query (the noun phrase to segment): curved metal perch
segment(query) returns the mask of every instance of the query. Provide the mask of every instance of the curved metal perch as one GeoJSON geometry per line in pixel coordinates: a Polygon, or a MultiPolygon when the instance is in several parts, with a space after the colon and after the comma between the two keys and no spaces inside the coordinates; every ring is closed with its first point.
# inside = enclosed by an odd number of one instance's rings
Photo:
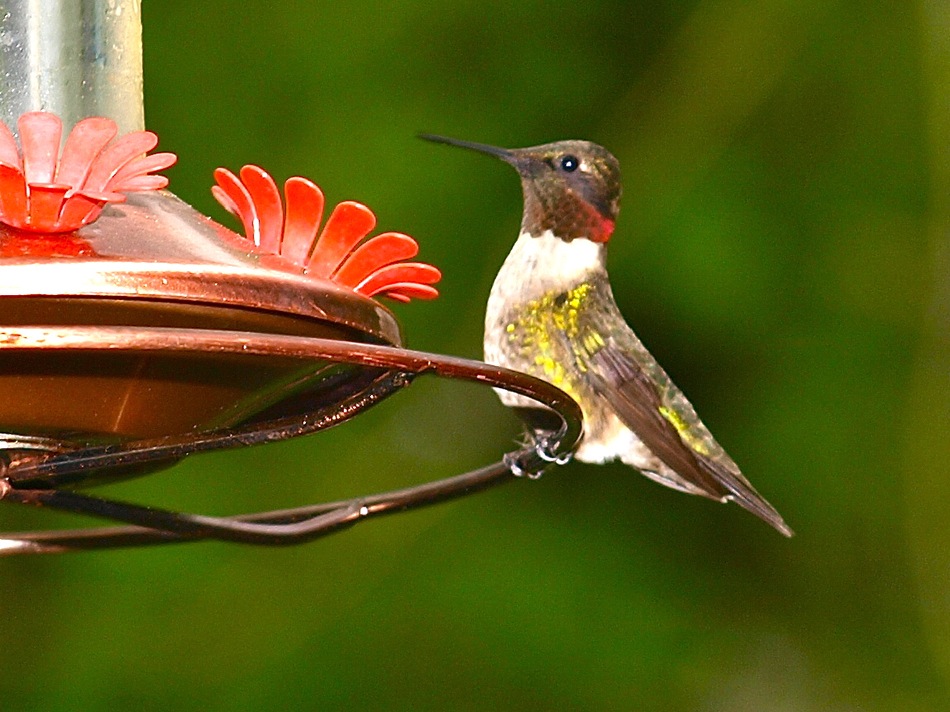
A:
{"type": "Polygon", "coordinates": [[[512,479],[514,473],[537,473],[571,453],[581,434],[581,413],[576,403],[556,387],[528,375],[470,360],[391,347],[325,339],[214,330],[106,327],[29,328],[8,331],[0,340],[0,349],[38,350],[203,352],[268,355],[294,359],[325,359],[366,367],[373,380],[367,389],[336,404],[313,410],[301,407],[298,412],[269,421],[231,429],[80,449],[39,457],[31,455],[7,463],[0,481],[0,500],[54,508],[132,524],[128,526],[61,531],[0,534],[0,555],[46,553],[212,539],[275,545],[299,543],[323,536],[374,516],[407,510],[466,495],[512,479]],[[462,475],[374,495],[292,509],[228,517],[211,517],[178,513],[94,497],[57,487],[78,483],[90,477],[122,476],[122,468],[177,459],[190,454],[285,439],[320,430],[342,422],[424,374],[470,381],[528,396],[552,408],[561,421],[560,428],[537,439],[535,444],[506,454],[501,462],[462,475]]]}

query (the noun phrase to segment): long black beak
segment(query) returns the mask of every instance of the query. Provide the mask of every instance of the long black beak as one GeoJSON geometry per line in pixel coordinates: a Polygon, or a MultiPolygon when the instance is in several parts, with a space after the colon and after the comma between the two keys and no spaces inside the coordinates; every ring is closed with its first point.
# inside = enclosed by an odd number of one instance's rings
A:
{"type": "Polygon", "coordinates": [[[494,156],[499,158],[509,163],[513,163],[516,157],[513,151],[503,148],[480,143],[461,140],[433,134],[423,133],[419,133],[418,137],[425,140],[464,148],[494,156]]]}

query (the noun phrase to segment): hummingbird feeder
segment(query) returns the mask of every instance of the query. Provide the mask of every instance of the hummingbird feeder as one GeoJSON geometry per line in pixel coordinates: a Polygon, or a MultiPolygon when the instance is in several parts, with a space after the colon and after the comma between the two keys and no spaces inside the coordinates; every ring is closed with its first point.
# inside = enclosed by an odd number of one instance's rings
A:
{"type": "Polygon", "coordinates": [[[161,171],[175,163],[175,154],[153,151],[159,139],[144,129],[139,1],[12,0],[0,24],[0,293],[0,501],[77,512],[113,522],[112,526],[60,531],[0,533],[0,554],[43,553],[207,539],[278,545],[305,541],[377,515],[457,497],[544,467],[569,455],[581,432],[579,407],[562,391],[536,378],[479,362],[407,350],[396,317],[378,298],[405,302],[436,297],[439,269],[413,259],[419,248],[414,238],[393,231],[371,236],[376,220],[369,208],[348,200],[325,212],[323,194],[311,180],[293,176],[281,189],[262,168],[247,165],[236,174],[219,168],[212,191],[219,202],[243,224],[242,236],[204,216],[166,190],[161,171]],[[160,470],[190,454],[292,438],[342,423],[403,388],[423,373],[465,380],[526,395],[550,407],[560,418],[560,428],[480,470],[391,492],[287,510],[219,517],[179,513],[96,497],[76,488],[160,470]]]}

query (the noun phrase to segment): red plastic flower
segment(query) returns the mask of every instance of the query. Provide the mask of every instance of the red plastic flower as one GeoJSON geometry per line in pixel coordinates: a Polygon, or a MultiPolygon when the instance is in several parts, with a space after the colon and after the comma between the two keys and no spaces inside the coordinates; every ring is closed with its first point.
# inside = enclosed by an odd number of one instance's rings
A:
{"type": "Polygon", "coordinates": [[[148,131],[138,131],[117,138],[117,124],[109,118],[91,117],[78,122],[67,137],[61,156],[59,152],[63,124],[57,115],[46,112],[31,112],[21,116],[17,123],[22,151],[18,146],[9,128],[0,121],[0,222],[21,229],[45,233],[68,232],[94,221],[107,203],[124,201],[126,192],[163,189],[169,181],[163,176],[149,174],[175,164],[176,156],[170,153],[145,154],[157,145],[157,135],[148,131]]]}
{"type": "Polygon", "coordinates": [[[215,171],[216,184],[211,190],[219,203],[242,221],[246,237],[260,253],[278,256],[281,267],[332,281],[368,297],[382,295],[407,303],[411,298],[434,299],[439,293],[433,285],[442,277],[440,271],[430,264],[404,261],[418,254],[418,244],[411,236],[394,232],[383,233],[360,243],[376,226],[376,218],[369,208],[357,202],[346,201],[336,205],[318,236],[325,202],[323,193],[314,183],[300,176],[289,178],[284,185],[285,209],[276,183],[266,171],[254,165],[246,165],[240,170],[240,179],[227,169],[220,168],[215,171]]]}

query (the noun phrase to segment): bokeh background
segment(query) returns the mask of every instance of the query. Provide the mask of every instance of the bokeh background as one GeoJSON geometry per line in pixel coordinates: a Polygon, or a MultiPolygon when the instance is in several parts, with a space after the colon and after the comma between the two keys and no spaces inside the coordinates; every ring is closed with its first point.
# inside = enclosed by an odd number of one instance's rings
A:
{"type": "MultiPolygon", "coordinates": [[[[169,173],[176,194],[231,226],[208,192],[213,168],[258,162],[280,179],[302,173],[322,184],[329,200],[362,199],[377,212],[381,228],[409,232],[445,274],[439,301],[395,307],[411,347],[478,358],[484,300],[520,224],[520,193],[515,174],[502,163],[414,139],[423,130],[515,147],[582,136],[610,147],[624,166],[626,193],[609,260],[615,293],[627,317],[746,473],[799,533],[787,541],[742,510],[667,491],[621,466],[570,466],[435,508],[380,520],[299,548],[269,550],[210,543],[0,562],[0,710],[282,710],[286,709],[501,710],[950,710],[950,251],[950,11],[944,0],[614,0],[574,2],[325,2],[152,0],[144,4],[147,123],[181,159],[169,173]]],[[[191,511],[229,513],[315,502],[446,476],[490,462],[512,445],[520,427],[488,391],[425,379],[337,431],[290,443],[191,459],[167,473],[109,488],[110,495],[191,511]]],[[[6,529],[75,521],[4,506],[0,523],[6,529]]]]}

